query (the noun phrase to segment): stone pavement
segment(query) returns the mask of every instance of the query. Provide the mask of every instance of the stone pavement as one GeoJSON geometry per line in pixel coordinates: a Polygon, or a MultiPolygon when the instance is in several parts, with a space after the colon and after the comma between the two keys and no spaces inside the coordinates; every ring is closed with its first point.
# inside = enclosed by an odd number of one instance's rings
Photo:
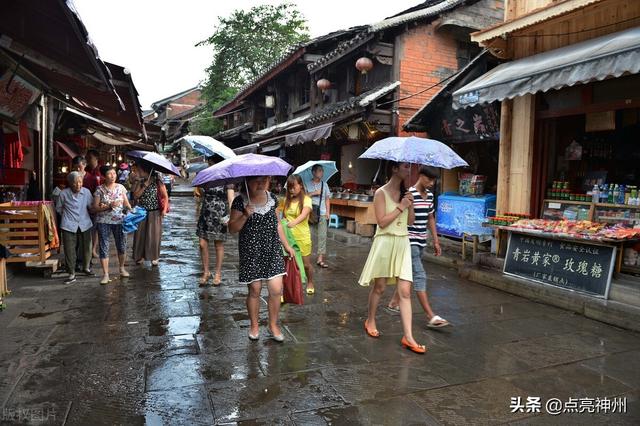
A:
{"type": "Polygon", "coordinates": [[[377,340],[366,337],[363,328],[368,290],[355,284],[367,253],[367,247],[329,243],[331,269],[318,271],[317,293],[303,306],[284,306],[281,318],[287,341],[281,345],[265,338],[266,304],[262,308],[262,337],[258,343],[247,340],[248,319],[245,307],[246,288],[236,283],[237,246],[233,238],[228,242],[222,287],[197,288],[199,270],[193,199],[175,197],[172,211],[166,222],[162,264],[158,268],[131,266],[132,278],[100,287],[99,278],[81,279],[73,285],[63,286],[61,278],[48,280],[22,272],[9,284],[13,292],[0,316],[0,399],[2,423],[91,425],[182,424],[373,424],[640,424],[640,335],[460,279],[451,269],[427,264],[435,310],[455,325],[438,331],[426,329],[424,318],[417,312],[414,318],[415,339],[428,345],[428,353],[422,357],[400,347],[401,330],[399,317],[380,310],[378,325],[383,337],[377,340]],[[626,413],[545,415],[547,399],[592,398],[627,398],[626,413]],[[513,398],[541,397],[541,413],[509,409],[513,398]]]}

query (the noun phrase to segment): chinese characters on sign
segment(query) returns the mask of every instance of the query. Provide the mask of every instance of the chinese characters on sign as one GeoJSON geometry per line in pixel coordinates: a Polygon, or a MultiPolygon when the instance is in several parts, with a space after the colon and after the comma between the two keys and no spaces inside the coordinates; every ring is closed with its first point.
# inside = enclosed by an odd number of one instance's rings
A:
{"type": "Polygon", "coordinates": [[[521,234],[513,233],[509,241],[509,248],[505,262],[505,273],[515,275],[543,283],[586,292],[606,297],[607,290],[613,263],[614,248],[607,246],[597,246],[576,242],[564,242],[521,234]]]}
{"type": "Polygon", "coordinates": [[[498,116],[496,108],[493,104],[490,105],[476,106],[466,109],[454,110],[450,108],[446,109],[443,113],[440,120],[440,135],[434,135],[446,142],[467,142],[488,139],[496,139],[499,132],[498,116]]]}
{"type": "Polygon", "coordinates": [[[590,398],[586,397],[582,398],[569,398],[565,401],[555,398],[550,398],[543,403],[541,397],[526,396],[526,398],[518,397],[511,397],[510,406],[511,413],[539,413],[544,412],[551,415],[559,415],[565,413],[601,413],[605,414],[622,413],[627,413],[627,398],[606,398],[590,398]]]}

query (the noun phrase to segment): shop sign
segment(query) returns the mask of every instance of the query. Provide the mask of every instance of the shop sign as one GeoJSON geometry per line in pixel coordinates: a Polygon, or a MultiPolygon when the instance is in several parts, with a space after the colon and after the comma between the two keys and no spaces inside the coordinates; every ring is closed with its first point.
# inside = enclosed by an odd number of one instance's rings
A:
{"type": "Polygon", "coordinates": [[[13,119],[20,119],[24,114],[28,108],[37,98],[41,94],[38,89],[19,76],[10,71],[6,71],[0,78],[0,114],[13,119]]]}
{"type": "Polygon", "coordinates": [[[578,242],[556,240],[511,232],[504,265],[504,273],[537,282],[577,291],[599,297],[608,298],[609,289],[615,263],[615,247],[578,242]]]}
{"type": "Polygon", "coordinates": [[[499,132],[499,119],[495,104],[480,105],[463,109],[455,110],[450,107],[443,108],[439,121],[440,126],[433,135],[437,139],[450,143],[471,142],[486,140],[497,140],[499,132]]]}

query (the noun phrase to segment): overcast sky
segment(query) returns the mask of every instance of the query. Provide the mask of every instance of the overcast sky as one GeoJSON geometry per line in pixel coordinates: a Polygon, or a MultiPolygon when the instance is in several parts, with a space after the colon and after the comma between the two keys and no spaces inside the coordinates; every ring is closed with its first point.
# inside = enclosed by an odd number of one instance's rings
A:
{"type": "MultiPolygon", "coordinates": [[[[230,1],[211,0],[74,0],[75,5],[85,25],[103,60],[123,66],[130,70],[139,93],[143,109],[148,109],[151,103],[194,86],[204,79],[204,69],[209,65],[211,58],[208,47],[195,47],[194,45],[212,34],[220,16],[227,16],[237,8],[247,9],[258,4],[277,4],[281,1],[237,0],[230,1]]],[[[344,0],[299,0],[295,2],[307,19],[311,35],[316,36],[357,25],[373,23],[423,2],[419,0],[370,1],[344,0]]]]}

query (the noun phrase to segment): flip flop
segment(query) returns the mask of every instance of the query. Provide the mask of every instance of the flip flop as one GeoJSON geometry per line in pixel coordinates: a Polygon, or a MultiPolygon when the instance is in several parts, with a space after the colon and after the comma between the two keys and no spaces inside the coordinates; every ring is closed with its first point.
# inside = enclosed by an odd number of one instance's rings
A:
{"type": "Polygon", "coordinates": [[[451,325],[448,321],[437,315],[434,315],[429,322],[428,321],[427,327],[432,328],[440,328],[445,327],[451,325]]]}
{"type": "Polygon", "coordinates": [[[367,334],[367,335],[373,338],[379,338],[380,336],[380,334],[378,330],[373,330],[371,331],[368,329],[367,322],[365,319],[364,326],[365,330],[367,334]]]}
{"type": "Polygon", "coordinates": [[[395,315],[400,313],[400,309],[399,306],[392,307],[387,305],[385,308],[386,311],[390,313],[395,315]]]}

